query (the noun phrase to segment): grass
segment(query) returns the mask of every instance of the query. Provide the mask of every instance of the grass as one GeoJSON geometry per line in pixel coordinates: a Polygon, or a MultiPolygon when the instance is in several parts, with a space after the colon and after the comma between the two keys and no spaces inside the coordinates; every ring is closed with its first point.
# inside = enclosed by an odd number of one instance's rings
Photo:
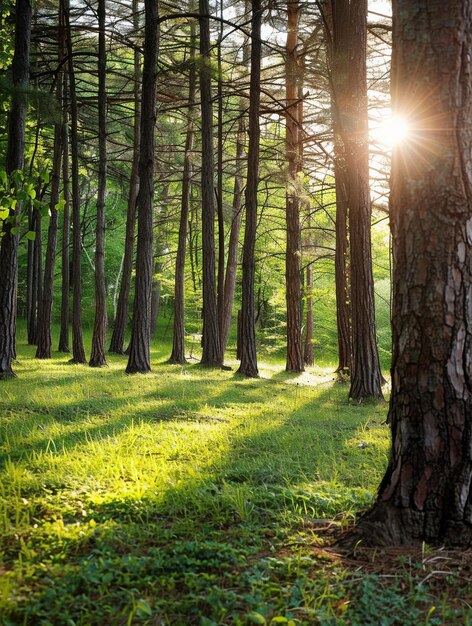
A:
{"type": "Polygon", "coordinates": [[[325,548],[330,530],[350,523],[372,500],[389,452],[385,403],[359,405],[346,401],[347,388],[335,382],[331,369],[314,368],[300,376],[289,375],[275,362],[262,363],[260,380],[247,380],[232,372],[164,365],[169,346],[153,347],[153,372],[145,376],[125,376],[123,357],[109,356],[109,369],[97,370],[68,364],[62,354],[47,362],[35,360],[33,348],[20,344],[16,379],[1,383],[0,404],[0,625],[132,625],[359,624],[469,624],[472,613],[465,601],[471,591],[469,582],[458,583],[451,571],[438,590],[436,570],[425,569],[425,555],[407,561],[404,554],[390,556],[389,574],[370,566],[359,572],[359,563],[350,564],[325,548]],[[453,601],[443,596],[449,580],[456,590],[453,601]]]}

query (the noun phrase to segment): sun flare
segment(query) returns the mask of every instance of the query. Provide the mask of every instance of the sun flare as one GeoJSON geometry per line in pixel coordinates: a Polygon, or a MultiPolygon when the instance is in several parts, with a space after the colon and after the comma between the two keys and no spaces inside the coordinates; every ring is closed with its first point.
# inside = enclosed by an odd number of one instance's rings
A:
{"type": "Polygon", "coordinates": [[[374,142],[382,145],[388,148],[392,149],[407,140],[409,135],[409,129],[408,122],[403,118],[396,116],[390,115],[385,117],[377,124],[372,133],[374,142]]]}

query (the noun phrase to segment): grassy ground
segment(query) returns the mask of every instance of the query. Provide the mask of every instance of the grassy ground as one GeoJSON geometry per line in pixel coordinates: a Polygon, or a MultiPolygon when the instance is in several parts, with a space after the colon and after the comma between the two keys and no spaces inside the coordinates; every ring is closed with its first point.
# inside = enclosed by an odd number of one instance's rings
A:
{"type": "Polygon", "coordinates": [[[450,557],[423,546],[419,553],[359,552],[346,558],[327,547],[331,538],[371,502],[389,451],[385,403],[357,405],[346,401],[347,388],[335,382],[331,370],[314,369],[298,377],[286,374],[281,364],[262,364],[260,380],[245,380],[233,372],[205,370],[194,364],[185,367],[164,365],[169,347],[153,351],[153,371],[149,376],[125,376],[123,357],[110,357],[110,367],[101,371],[67,364],[63,355],[45,363],[34,360],[32,348],[21,345],[16,370],[19,378],[0,383],[0,625],[148,625],[342,624],[371,625],[470,624],[472,611],[467,603],[471,590],[467,561],[451,569],[450,557]]]}

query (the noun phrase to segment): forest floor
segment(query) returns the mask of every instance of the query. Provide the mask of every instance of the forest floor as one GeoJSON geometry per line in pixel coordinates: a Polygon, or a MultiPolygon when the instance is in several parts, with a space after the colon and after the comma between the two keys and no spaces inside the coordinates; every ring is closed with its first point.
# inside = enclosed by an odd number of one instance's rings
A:
{"type": "Polygon", "coordinates": [[[331,368],[314,367],[300,377],[285,373],[280,362],[261,363],[261,379],[248,381],[233,372],[202,369],[194,362],[185,367],[165,365],[168,346],[154,349],[151,375],[124,375],[125,357],[109,356],[109,367],[101,370],[67,364],[67,356],[57,355],[48,362],[34,360],[34,348],[20,345],[15,379],[0,383],[0,625],[69,626],[193,625],[300,624],[311,625],[437,625],[470,624],[472,619],[472,555],[422,546],[413,550],[370,550],[359,545],[350,555],[339,553],[334,542],[371,502],[386,462],[389,444],[385,402],[358,404],[347,401],[347,387],[336,382],[331,368]]]}

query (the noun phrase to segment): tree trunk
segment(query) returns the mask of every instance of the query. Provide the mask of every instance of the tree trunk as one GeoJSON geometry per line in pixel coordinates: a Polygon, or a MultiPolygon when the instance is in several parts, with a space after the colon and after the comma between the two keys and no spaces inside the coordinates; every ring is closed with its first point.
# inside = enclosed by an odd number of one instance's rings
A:
{"type": "Polygon", "coordinates": [[[399,544],[421,541],[469,546],[472,542],[472,310],[470,300],[472,283],[472,176],[470,165],[472,146],[472,75],[469,70],[472,51],[472,3],[462,0],[412,3],[407,0],[396,0],[393,6],[393,51],[392,68],[394,113],[407,119],[410,130],[408,141],[394,149],[392,168],[390,208],[394,258],[392,391],[389,414],[392,436],[391,459],[374,507],[361,522],[358,530],[368,541],[399,544]]]}
{"type": "MultiPolygon", "coordinates": [[[[61,170],[62,142],[63,134],[62,129],[62,115],[60,120],[55,122],[54,130],[53,166],[51,180],[50,213],[42,294],[39,310],[38,323],[36,359],[50,359],[52,346],[52,313],[55,263],[57,242],[58,220],[57,204],[59,200],[61,170]]],[[[59,6],[58,57],[59,65],[64,57],[65,45],[65,35],[62,10],[59,6]]],[[[62,72],[56,76],[56,98],[59,111],[63,105],[63,89],[62,72]]]]}
{"type": "Polygon", "coordinates": [[[302,372],[304,368],[304,361],[302,351],[301,320],[301,293],[300,270],[301,246],[299,184],[297,173],[298,153],[298,69],[297,56],[299,4],[297,0],[287,0],[287,19],[288,27],[286,47],[286,149],[288,165],[288,176],[286,198],[286,294],[287,316],[287,352],[286,371],[293,372],[302,372]]]}
{"type": "Polygon", "coordinates": [[[212,95],[211,84],[211,59],[210,52],[211,48],[209,18],[209,0],[199,0],[200,44],[201,59],[200,64],[201,120],[202,136],[202,249],[203,287],[203,310],[202,353],[201,364],[207,366],[218,366],[222,364],[222,359],[218,319],[216,283],[215,276],[215,252],[214,229],[215,210],[213,181],[214,171],[213,144],[212,95]]]}
{"type": "MultiPolygon", "coordinates": [[[[127,324],[132,271],[135,246],[135,229],[137,202],[139,187],[140,132],[141,126],[141,105],[140,80],[141,74],[139,50],[135,49],[134,54],[134,135],[132,164],[129,187],[124,253],[122,275],[117,307],[110,344],[109,352],[120,354],[124,354],[124,342],[127,324]]],[[[139,31],[139,11],[138,0],[133,0],[133,23],[135,32],[139,31]]]]}
{"type": "Polygon", "coordinates": [[[131,340],[126,373],[145,373],[151,370],[150,359],[151,301],[153,266],[153,208],[154,186],[154,139],[156,116],[156,85],[159,36],[158,17],[158,6],[156,0],[145,0],[145,30],[141,120],[141,127],[139,171],[139,191],[137,203],[138,227],[135,292],[131,340]]]}
{"type": "MultiPolygon", "coordinates": [[[[231,225],[225,276],[222,323],[220,328],[221,338],[221,348],[224,356],[228,340],[231,322],[236,282],[238,259],[239,239],[242,220],[243,171],[244,161],[244,153],[246,141],[246,103],[245,98],[241,97],[239,107],[239,120],[236,144],[236,167],[233,196],[232,211],[233,219],[231,225]]],[[[243,46],[243,68],[248,69],[250,58],[250,47],[249,38],[246,36],[243,46]]],[[[250,2],[246,0],[245,5],[245,15],[250,13],[250,2]]]]}
{"type": "Polygon", "coordinates": [[[38,308],[42,270],[41,214],[38,209],[32,207],[31,214],[31,218],[29,222],[29,230],[35,233],[35,240],[28,241],[27,278],[27,323],[28,345],[36,345],[37,341],[38,308]]]}
{"type": "MultiPolygon", "coordinates": [[[[26,90],[29,80],[30,41],[31,31],[31,5],[29,0],[17,0],[15,12],[15,36],[14,55],[12,65],[12,76],[15,89],[12,99],[8,122],[8,141],[6,163],[6,171],[8,175],[17,170],[22,170],[24,165],[25,129],[27,107],[26,90]]],[[[0,249],[0,378],[6,378],[14,375],[11,363],[15,355],[17,278],[18,266],[18,234],[10,232],[14,226],[21,207],[10,211],[9,222],[4,221],[0,249]]]]}
{"type": "Polygon", "coordinates": [[[72,265],[73,310],[72,321],[72,363],[85,364],[86,360],[83,341],[82,314],[81,251],[82,244],[80,210],[79,171],[78,154],[78,113],[75,72],[73,61],[72,35],[69,15],[70,11],[69,0],[63,0],[64,11],[66,24],[69,80],[70,112],[71,130],[70,129],[72,176],[72,218],[73,240],[72,265]]]}
{"type": "MultiPolygon", "coordinates": [[[[58,351],[68,353],[69,351],[69,303],[70,281],[70,256],[69,252],[70,238],[70,209],[69,186],[69,162],[67,106],[66,107],[67,98],[65,98],[63,112],[63,135],[62,139],[63,149],[62,169],[63,183],[63,195],[65,203],[63,209],[62,237],[61,298],[61,309],[60,332],[58,351]]],[[[64,89],[66,92],[66,81],[64,81],[64,89]]]]}
{"type": "Polygon", "coordinates": [[[174,305],[173,345],[169,363],[186,364],[185,351],[185,314],[184,299],[186,243],[190,201],[191,181],[193,173],[192,162],[192,155],[194,136],[194,116],[196,89],[195,49],[196,41],[195,27],[192,22],[190,38],[190,67],[188,107],[188,123],[186,137],[184,157],[181,210],[178,238],[178,243],[175,274],[174,305]]]}
{"type": "Polygon", "coordinates": [[[253,0],[252,5],[251,36],[251,69],[250,86],[248,166],[245,198],[246,210],[246,218],[243,253],[241,321],[238,345],[238,349],[241,360],[238,372],[250,377],[258,377],[258,372],[256,348],[254,288],[255,274],[255,246],[257,223],[257,196],[259,177],[260,128],[259,121],[260,97],[261,34],[261,25],[262,13],[261,0],[253,0]]]}
{"type": "Polygon", "coordinates": [[[98,5],[99,46],[98,65],[98,113],[99,155],[98,184],[96,212],[95,267],[95,314],[91,353],[89,364],[92,367],[101,367],[106,366],[105,348],[107,319],[105,274],[105,210],[107,166],[107,142],[106,129],[107,106],[106,83],[106,49],[105,26],[106,13],[105,0],[99,0],[98,5]]]}
{"type": "MultiPolygon", "coordinates": [[[[217,202],[218,246],[217,290],[217,299],[218,325],[220,333],[219,337],[222,362],[224,355],[224,351],[222,341],[222,329],[224,322],[224,293],[225,271],[225,241],[224,222],[223,199],[223,160],[224,136],[223,119],[224,115],[223,96],[222,42],[223,40],[223,21],[219,22],[219,33],[217,43],[217,65],[218,69],[217,90],[217,121],[218,125],[217,144],[217,159],[218,163],[217,172],[217,188],[216,192],[217,202]]],[[[223,0],[219,0],[220,14],[220,18],[223,19],[223,0]]]]}

